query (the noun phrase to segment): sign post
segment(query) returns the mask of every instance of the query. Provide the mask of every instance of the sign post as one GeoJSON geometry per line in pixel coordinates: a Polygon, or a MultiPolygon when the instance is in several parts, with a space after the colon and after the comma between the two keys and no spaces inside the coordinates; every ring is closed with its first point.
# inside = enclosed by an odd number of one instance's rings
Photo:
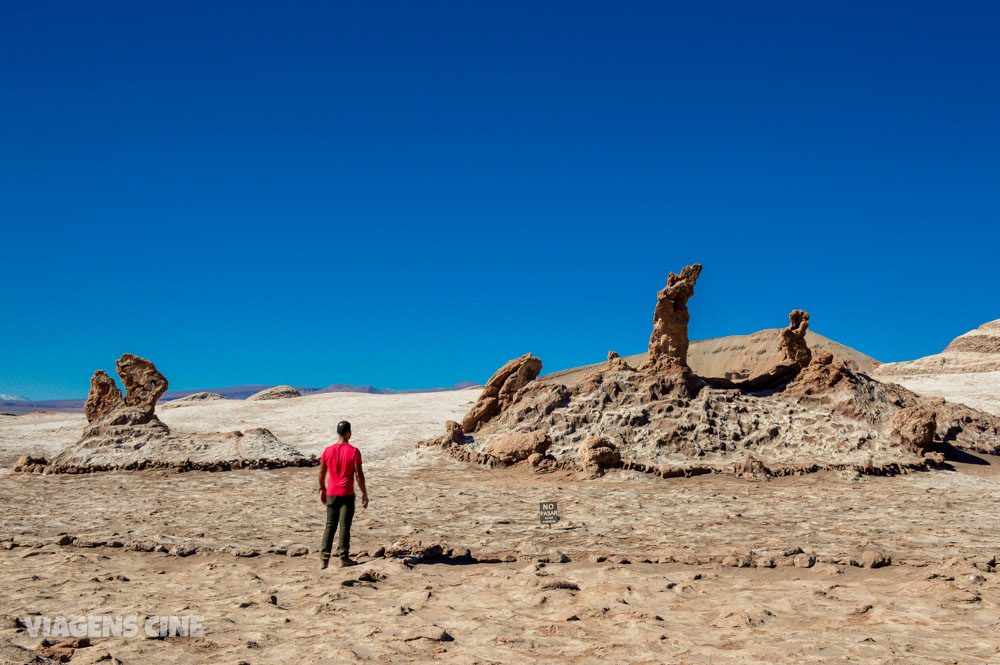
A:
{"type": "Polygon", "coordinates": [[[557,511],[557,503],[553,501],[554,502],[540,502],[540,523],[543,525],[548,525],[551,530],[552,525],[558,522],[560,518],[557,511]]]}

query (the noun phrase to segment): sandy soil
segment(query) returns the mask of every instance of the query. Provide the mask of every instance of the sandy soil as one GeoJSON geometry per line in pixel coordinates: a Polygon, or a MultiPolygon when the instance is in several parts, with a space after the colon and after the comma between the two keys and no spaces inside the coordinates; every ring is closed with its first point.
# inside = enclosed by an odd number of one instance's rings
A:
{"type": "MultiPolygon", "coordinates": [[[[439,433],[442,421],[462,415],[476,392],[400,396],[332,394],[279,402],[213,402],[159,411],[171,428],[208,431],[264,426],[307,454],[319,452],[337,419],[349,418],[365,455],[373,505],[356,518],[353,547],[362,566],[319,571],[316,556],[324,513],[314,493],[315,469],[179,473],[154,471],[55,476],[0,474],[0,640],[37,648],[15,618],[27,615],[197,614],[206,617],[204,638],[102,639],[76,653],[71,662],[94,662],[106,652],[125,663],[472,663],[665,663],[983,663],[1000,661],[1000,576],[993,572],[1000,526],[1000,465],[984,457],[962,456],[948,470],[882,478],[827,473],[758,483],[722,476],[666,480],[620,471],[589,481],[571,474],[529,475],[517,469],[494,471],[455,462],[436,449],[413,450],[413,442],[439,433]],[[441,541],[456,549],[468,548],[479,562],[451,560],[435,563],[372,554],[402,538],[441,541]],[[557,500],[562,520],[553,529],[538,525],[538,501],[557,500]],[[866,549],[891,557],[891,565],[874,569],[859,567],[866,549]],[[135,542],[169,551],[132,551],[135,542]]],[[[0,443],[5,461],[25,452],[49,452],[76,438],[83,418],[42,416],[0,419],[0,443]]]]}

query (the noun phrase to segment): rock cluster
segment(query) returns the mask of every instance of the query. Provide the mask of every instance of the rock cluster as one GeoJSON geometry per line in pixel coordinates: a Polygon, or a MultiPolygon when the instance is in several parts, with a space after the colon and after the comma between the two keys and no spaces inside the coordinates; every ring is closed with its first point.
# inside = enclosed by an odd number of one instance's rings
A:
{"type": "Polygon", "coordinates": [[[769,372],[746,381],[697,377],[686,365],[688,302],[702,268],[697,264],[669,276],[667,287],[659,291],[648,363],[634,369],[614,352],[571,385],[533,381],[542,363],[529,354],[504,365],[460,426],[451,422],[445,435],[423,443],[445,447],[453,457],[494,467],[522,464],[536,471],[575,468],[591,472],[617,467],[668,477],[718,472],[760,477],[840,469],[878,476],[936,467],[945,460],[940,447],[950,445],[983,452],[1000,452],[1000,418],[964,406],[926,399],[898,385],[881,383],[856,370],[854,365],[827,352],[812,353],[806,341],[810,315],[802,310],[793,310],[778,340],[783,359],[769,372]]]}

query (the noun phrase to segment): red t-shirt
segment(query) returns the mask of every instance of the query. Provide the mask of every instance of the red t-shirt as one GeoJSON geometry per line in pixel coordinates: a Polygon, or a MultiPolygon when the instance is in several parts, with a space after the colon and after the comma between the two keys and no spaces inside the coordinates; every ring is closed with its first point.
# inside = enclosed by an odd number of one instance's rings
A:
{"type": "Polygon", "coordinates": [[[349,496],[354,495],[354,481],[355,467],[362,464],[362,457],[360,451],[355,447],[347,443],[339,443],[327,447],[321,457],[321,462],[325,464],[328,471],[328,480],[325,492],[327,496],[349,496]]]}

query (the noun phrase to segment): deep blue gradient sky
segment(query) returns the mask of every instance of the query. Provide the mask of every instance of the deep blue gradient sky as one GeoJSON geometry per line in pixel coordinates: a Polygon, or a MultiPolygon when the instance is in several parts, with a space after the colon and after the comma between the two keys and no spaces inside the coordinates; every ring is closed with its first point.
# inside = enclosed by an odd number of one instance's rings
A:
{"type": "Polygon", "coordinates": [[[363,383],[403,389],[486,379],[503,361],[531,350],[550,371],[645,349],[655,298],[669,271],[699,260],[706,266],[690,306],[692,339],[784,326],[792,307],[809,309],[814,330],[887,362],[936,353],[954,336],[1000,316],[998,245],[1000,241],[1000,7],[997,3],[607,2],[243,2],[7,3],[0,17],[0,260],[0,391],[40,399],[84,396],[92,373],[127,351],[152,359],[178,389],[250,383],[363,383]]]}

